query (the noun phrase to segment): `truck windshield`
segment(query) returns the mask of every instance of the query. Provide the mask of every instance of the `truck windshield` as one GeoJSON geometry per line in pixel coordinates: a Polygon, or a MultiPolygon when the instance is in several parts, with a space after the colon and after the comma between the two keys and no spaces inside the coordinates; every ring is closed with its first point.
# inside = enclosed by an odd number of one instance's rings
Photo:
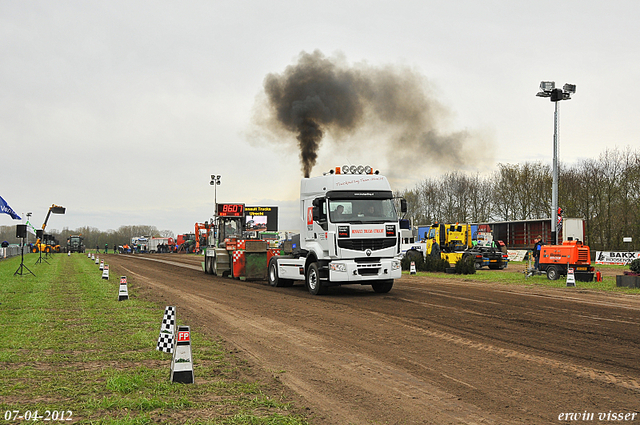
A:
{"type": "Polygon", "coordinates": [[[329,202],[329,217],[331,222],[336,223],[340,223],[355,222],[360,223],[383,222],[396,221],[398,220],[395,208],[392,199],[368,199],[364,200],[358,199],[347,199],[343,200],[337,199],[331,199],[329,202]]]}

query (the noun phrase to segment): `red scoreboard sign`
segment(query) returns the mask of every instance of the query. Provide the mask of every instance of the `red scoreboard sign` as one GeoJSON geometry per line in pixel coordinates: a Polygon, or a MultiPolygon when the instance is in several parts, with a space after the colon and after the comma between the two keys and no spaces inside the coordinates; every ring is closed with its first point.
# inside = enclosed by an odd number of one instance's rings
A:
{"type": "Polygon", "coordinates": [[[244,204],[217,204],[217,216],[224,217],[244,217],[244,204]]]}

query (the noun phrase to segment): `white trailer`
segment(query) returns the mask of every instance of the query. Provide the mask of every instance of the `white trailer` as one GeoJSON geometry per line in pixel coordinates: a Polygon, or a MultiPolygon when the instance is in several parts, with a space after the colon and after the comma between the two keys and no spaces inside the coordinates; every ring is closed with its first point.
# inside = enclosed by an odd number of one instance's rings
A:
{"type": "Polygon", "coordinates": [[[584,243],[584,219],[578,218],[564,218],[563,221],[562,236],[563,234],[563,241],[574,240],[578,240],[584,243]]]}
{"type": "Polygon", "coordinates": [[[167,247],[165,252],[169,252],[169,247],[173,247],[174,243],[174,239],[169,237],[163,238],[160,237],[156,238],[153,237],[148,240],[148,248],[150,253],[155,253],[160,251],[159,246],[167,247]]]}
{"type": "Polygon", "coordinates": [[[402,275],[400,256],[400,232],[398,218],[394,205],[392,192],[386,177],[373,173],[371,167],[352,167],[344,166],[318,177],[302,179],[300,194],[300,234],[293,237],[290,252],[270,259],[268,269],[268,281],[273,286],[289,286],[298,281],[304,281],[310,293],[314,295],[326,292],[326,287],[348,284],[371,285],[374,291],[381,293],[390,292],[395,278],[399,279],[402,275]]]}

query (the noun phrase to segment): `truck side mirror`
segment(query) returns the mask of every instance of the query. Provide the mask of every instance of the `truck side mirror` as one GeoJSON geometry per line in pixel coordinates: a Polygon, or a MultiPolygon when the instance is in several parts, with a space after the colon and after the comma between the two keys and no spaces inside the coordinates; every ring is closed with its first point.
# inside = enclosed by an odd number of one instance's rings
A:
{"type": "Polygon", "coordinates": [[[401,211],[402,213],[406,213],[408,210],[407,202],[406,199],[401,199],[400,203],[401,205],[401,211]]]}

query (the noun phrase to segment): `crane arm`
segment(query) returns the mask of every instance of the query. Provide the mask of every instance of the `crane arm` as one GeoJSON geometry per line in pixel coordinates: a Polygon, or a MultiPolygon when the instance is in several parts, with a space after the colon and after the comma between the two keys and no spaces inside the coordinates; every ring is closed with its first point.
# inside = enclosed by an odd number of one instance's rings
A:
{"type": "Polygon", "coordinates": [[[52,205],[49,209],[46,217],[42,226],[42,230],[44,231],[51,213],[58,214],[65,214],[67,208],[53,204],[52,205]]]}

